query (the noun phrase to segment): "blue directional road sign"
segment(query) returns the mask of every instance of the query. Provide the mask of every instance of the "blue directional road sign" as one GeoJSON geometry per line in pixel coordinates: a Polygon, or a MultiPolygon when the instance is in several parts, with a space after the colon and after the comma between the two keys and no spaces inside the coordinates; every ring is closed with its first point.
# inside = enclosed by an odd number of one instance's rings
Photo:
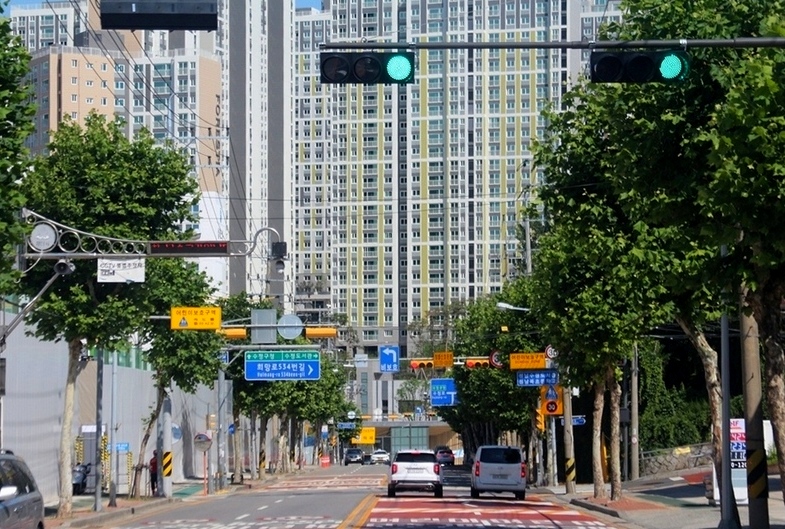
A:
{"type": "MultiPolygon", "coordinates": [[[[572,417],[572,425],[575,426],[581,426],[586,424],[586,416],[584,415],[576,415],[572,417]]],[[[561,421],[562,427],[564,424],[564,419],[562,416],[561,421]]]]}
{"type": "Polygon", "coordinates": [[[523,371],[517,371],[517,386],[522,387],[537,387],[545,385],[554,385],[558,383],[559,379],[559,375],[557,370],[525,370],[523,371]]]}
{"type": "Polygon", "coordinates": [[[400,372],[400,350],[399,345],[383,345],[379,347],[380,357],[380,372],[400,372]]]}
{"type": "Polygon", "coordinates": [[[320,380],[320,355],[318,351],[245,351],[244,356],[244,362],[245,380],[250,381],[308,380],[320,380]]]}
{"type": "Polygon", "coordinates": [[[351,422],[338,422],[337,425],[337,429],[342,430],[351,430],[355,428],[355,423],[351,422]]]}
{"type": "Polygon", "coordinates": [[[454,379],[450,378],[442,378],[440,379],[432,379],[430,387],[430,398],[432,406],[453,406],[458,404],[457,392],[455,386],[454,379]]]}

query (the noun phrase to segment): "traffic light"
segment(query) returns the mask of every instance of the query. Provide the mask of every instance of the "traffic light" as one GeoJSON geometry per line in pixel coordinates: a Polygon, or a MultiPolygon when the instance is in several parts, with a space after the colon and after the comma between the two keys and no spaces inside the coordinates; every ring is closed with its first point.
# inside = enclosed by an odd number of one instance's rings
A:
{"type": "Polygon", "coordinates": [[[475,358],[467,358],[465,361],[465,366],[470,369],[485,367],[489,367],[490,362],[488,357],[477,357],[475,358]]]}
{"type": "Polygon", "coordinates": [[[541,432],[545,430],[545,424],[544,415],[539,411],[541,410],[536,410],[535,426],[541,432]]]}
{"type": "Polygon", "coordinates": [[[413,83],[415,67],[414,60],[415,54],[411,52],[322,52],[320,58],[321,84],[404,84],[413,83]]]}
{"type": "Polygon", "coordinates": [[[417,369],[432,368],[434,367],[434,363],[432,358],[419,358],[410,361],[410,365],[411,369],[415,370],[417,369]]]}
{"type": "Polygon", "coordinates": [[[333,327],[305,327],[305,337],[309,339],[328,339],[337,337],[337,328],[333,327]]]}
{"type": "Polygon", "coordinates": [[[592,52],[590,58],[590,77],[592,83],[670,83],[682,81],[689,75],[690,57],[686,52],[679,50],[659,50],[657,51],[610,51],[592,52]]]}
{"type": "Polygon", "coordinates": [[[219,328],[216,332],[220,334],[227,340],[232,340],[245,339],[247,336],[246,328],[238,327],[219,328]]]}

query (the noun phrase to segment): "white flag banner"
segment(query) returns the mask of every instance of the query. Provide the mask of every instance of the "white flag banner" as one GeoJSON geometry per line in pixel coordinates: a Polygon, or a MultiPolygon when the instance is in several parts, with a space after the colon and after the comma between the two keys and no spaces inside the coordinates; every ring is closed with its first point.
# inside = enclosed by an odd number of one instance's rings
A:
{"type": "Polygon", "coordinates": [[[145,281],[145,259],[141,258],[119,259],[112,259],[98,258],[98,283],[139,283],[145,281]]]}

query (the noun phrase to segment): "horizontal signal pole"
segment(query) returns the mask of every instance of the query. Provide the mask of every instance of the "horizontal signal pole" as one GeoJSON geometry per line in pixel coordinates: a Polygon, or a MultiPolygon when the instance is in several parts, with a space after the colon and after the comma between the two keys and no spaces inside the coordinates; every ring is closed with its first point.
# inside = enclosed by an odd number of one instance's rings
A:
{"type": "Polygon", "coordinates": [[[745,37],[729,39],[687,39],[608,41],[559,41],[537,42],[387,42],[342,42],[320,43],[319,48],[325,50],[351,49],[368,50],[393,49],[408,49],[412,50],[423,49],[645,49],[678,48],[684,49],[693,48],[785,48],[785,37],[745,37]]]}

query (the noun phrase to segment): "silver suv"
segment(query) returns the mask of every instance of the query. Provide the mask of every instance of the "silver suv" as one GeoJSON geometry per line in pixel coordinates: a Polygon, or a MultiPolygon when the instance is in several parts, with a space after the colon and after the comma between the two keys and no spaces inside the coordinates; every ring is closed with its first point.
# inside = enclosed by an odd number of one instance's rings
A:
{"type": "Polygon", "coordinates": [[[44,529],[44,505],[43,498],[27,465],[21,458],[6,450],[0,450],[0,527],[4,528],[25,529],[44,529]]]}
{"type": "Polygon", "coordinates": [[[387,489],[387,497],[395,497],[398,491],[432,491],[437,499],[443,497],[443,480],[440,466],[433,451],[405,450],[398,451],[390,465],[387,489]]]}
{"type": "Polygon", "coordinates": [[[471,498],[478,498],[481,492],[512,492],[517,500],[525,500],[527,482],[526,478],[527,468],[523,452],[518,446],[483,445],[477,450],[471,476],[471,498]]]}

